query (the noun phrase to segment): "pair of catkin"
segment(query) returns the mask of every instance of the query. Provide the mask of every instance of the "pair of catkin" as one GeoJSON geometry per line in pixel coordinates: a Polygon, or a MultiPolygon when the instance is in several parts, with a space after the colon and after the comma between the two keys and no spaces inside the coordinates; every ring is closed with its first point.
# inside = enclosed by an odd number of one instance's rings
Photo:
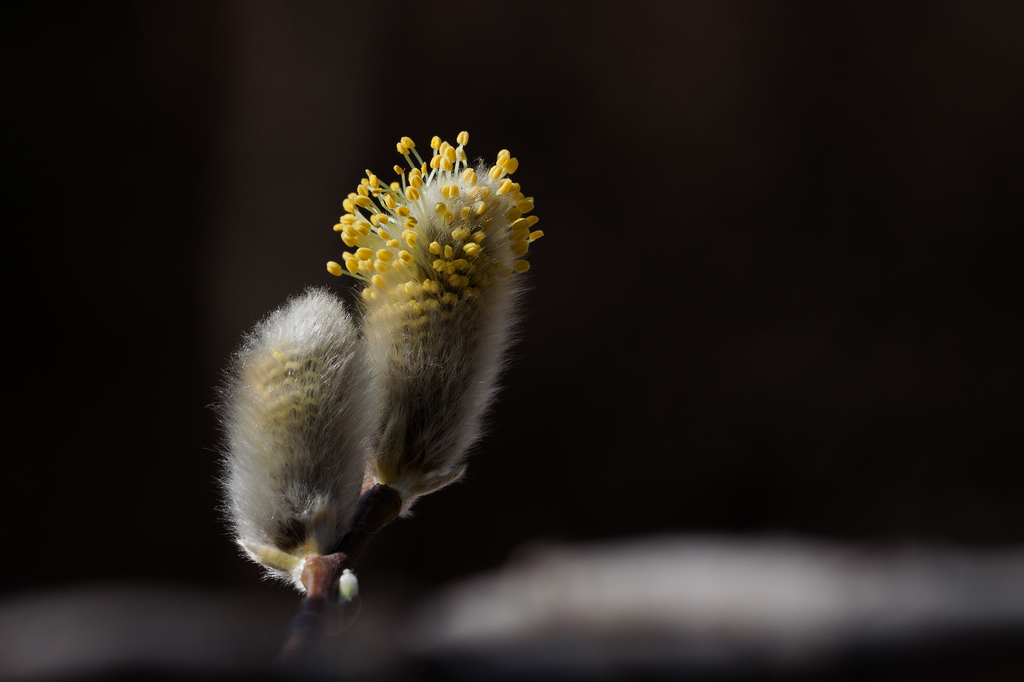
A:
{"type": "Polygon", "coordinates": [[[464,150],[469,135],[462,132],[455,147],[434,137],[430,162],[423,161],[409,137],[397,144],[411,171],[394,166],[402,182],[384,183],[371,172],[344,202],[346,213],[335,227],[346,245],[356,250],[327,265],[331,274],[349,274],[362,283],[361,310],[354,316],[327,290],[310,289],[268,316],[246,338],[229,371],[221,405],[225,434],[225,503],[239,546],[273,575],[304,589],[299,576],[305,556],[332,553],[351,527],[361,491],[372,484],[388,485],[400,496],[405,514],[418,497],[450,484],[464,473],[466,453],[480,436],[482,418],[496,390],[496,380],[513,331],[513,318],[529,243],[542,236],[534,216],[524,217],[534,204],[509,177],[519,162],[503,149],[494,165],[469,168],[464,150]]]}

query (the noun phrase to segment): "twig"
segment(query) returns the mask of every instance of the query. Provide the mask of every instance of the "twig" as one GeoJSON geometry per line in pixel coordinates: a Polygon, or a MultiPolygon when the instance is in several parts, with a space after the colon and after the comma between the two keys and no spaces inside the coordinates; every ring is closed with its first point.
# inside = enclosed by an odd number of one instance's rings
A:
{"type": "Polygon", "coordinates": [[[350,627],[358,614],[361,603],[358,593],[351,600],[339,599],[338,588],[339,578],[346,569],[352,569],[371,538],[381,529],[397,517],[401,510],[402,502],[396,491],[386,485],[376,485],[362,496],[350,532],[344,536],[333,554],[306,557],[301,579],[308,592],[301,602],[298,615],[293,619],[288,636],[276,660],[278,664],[291,662],[311,654],[327,635],[333,635],[350,627]]]}

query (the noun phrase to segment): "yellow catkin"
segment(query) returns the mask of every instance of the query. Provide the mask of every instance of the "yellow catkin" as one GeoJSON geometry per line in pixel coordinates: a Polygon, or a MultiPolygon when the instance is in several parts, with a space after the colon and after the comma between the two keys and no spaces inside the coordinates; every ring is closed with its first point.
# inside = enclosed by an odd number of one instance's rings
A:
{"type": "MultiPolygon", "coordinates": [[[[369,170],[342,202],[345,213],[333,227],[348,249],[337,262],[331,260],[326,267],[333,276],[349,274],[369,284],[361,294],[370,314],[394,321],[395,333],[415,333],[430,319],[452,319],[456,305],[482,305],[490,288],[503,277],[529,270],[529,262],[522,258],[545,232],[533,229],[537,216],[522,217],[534,209],[534,198],[524,196],[519,185],[507,177],[518,170],[519,160],[502,149],[490,169],[469,168],[463,148],[469,141],[468,133],[462,130],[455,139],[457,147],[438,137],[431,138],[432,156],[407,170],[397,165],[392,168],[403,181],[386,184],[369,170]]],[[[395,148],[408,159],[416,146],[412,138],[402,137],[395,148]]]]}

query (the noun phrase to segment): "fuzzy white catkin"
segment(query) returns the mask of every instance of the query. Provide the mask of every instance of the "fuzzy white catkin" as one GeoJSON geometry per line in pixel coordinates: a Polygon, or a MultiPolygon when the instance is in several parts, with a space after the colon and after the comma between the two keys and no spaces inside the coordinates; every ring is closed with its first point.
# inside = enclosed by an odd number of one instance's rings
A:
{"type": "Polygon", "coordinates": [[[301,590],[299,576],[304,555],[330,553],[350,527],[357,505],[366,466],[372,428],[378,423],[378,401],[359,334],[343,304],[327,291],[311,289],[287,303],[258,324],[234,359],[221,408],[226,434],[226,505],[238,542],[252,559],[264,565],[271,574],[293,582],[301,590]]]}
{"type": "Polygon", "coordinates": [[[350,275],[365,283],[361,293],[365,314],[362,325],[372,371],[384,398],[381,430],[374,447],[373,472],[377,481],[399,492],[405,514],[417,498],[453,482],[463,474],[467,452],[481,434],[482,418],[496,392],[496,382],[510,338],[522,275],[531,267],[525,257],[531,243],[544,236],[532,214],[534,203],[510,177],[520,165],[507,149],[499,151],[495,164],[470,167],[465,150],[470,135],[465,130],[456,137],[457,147],[435,136],[430,143],[431,155],[425,161],[414,141],[404,136],[395,146],[410,168],[394,167],[402,182],[387,183],[370,171],[343,203],[346,212],[333,228],[352,251],[341,254],[343,263],[328,261],[327,270],[337,276],[350,275]]]}
{"type": "MultiPolygon", "coordinates": [[[[363,324],[369,359],[384,398],[383,430],[375,452],[375,470],[378,480],[399,491],[405,514],[417,498],[452,483],[464,474],[466,454],[481,435],[483,418],[498,389],[496,382],[512,337],[514,310],[523,278],[509,275],[514,258],[510,245],[508,225],[495,220],[480,244],[494,273],[485,279],[470,298],[454,298],[411,319],[406,309],[396,305],[385,295],[365,302],[366,314],[363,324]]],[[[443,248],[453,242],[450,225],[435,212],[414,212],[425,243],[436,242],[443,248]]],[[[490,211],[501,216],[514,205],[514,197],[497,194],[498,181],[491,180],[481,166],[476,187],[488,187],[495,197],[490,211]]],[[[455,204],[451,198],[442,197],[440,182],[427,182],[422,188],[422,203],[430,207],[443,200],[455,204]]],[[[429,272],[432,255],[426,252],[422,271],[429,272]]],[[[403,286],[400,272],[395,288],[403,286]]]]}

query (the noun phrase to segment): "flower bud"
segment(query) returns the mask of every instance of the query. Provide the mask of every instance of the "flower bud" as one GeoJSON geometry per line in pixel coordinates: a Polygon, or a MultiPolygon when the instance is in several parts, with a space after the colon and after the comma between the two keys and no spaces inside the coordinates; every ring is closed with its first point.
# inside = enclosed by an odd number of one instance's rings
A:
{"type": "Polygon", "coordinates": [[[235,356],[223,394],[221,413],[226,434],[225,475],[226,508],[238,541],[252,559],[264,565],[272,575],[292,581],[299,589],[304,556],[331,553],[352,524],[367,463],[370,438],[377,421],[379,408],[365,353],[355,325],[339,300],[323,290],[307,290],[259,323],[235,356]]]}

